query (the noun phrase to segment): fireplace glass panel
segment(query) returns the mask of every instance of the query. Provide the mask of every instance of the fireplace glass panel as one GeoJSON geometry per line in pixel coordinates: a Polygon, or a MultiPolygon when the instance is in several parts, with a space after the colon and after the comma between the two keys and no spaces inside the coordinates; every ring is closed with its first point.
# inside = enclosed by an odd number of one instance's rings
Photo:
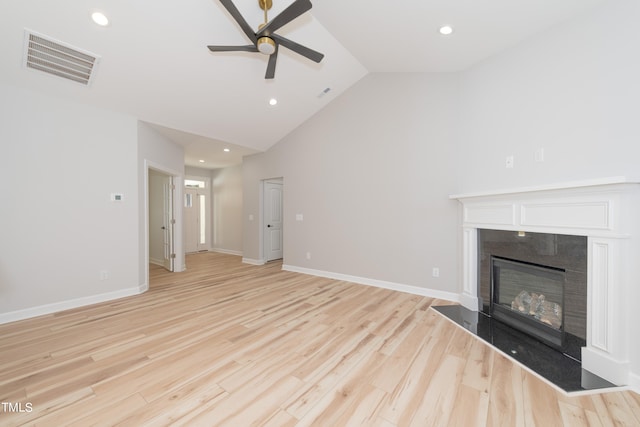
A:
{"type": "Polygon", "coordinates": [[[561,346],[564,317],[563,312],[565,273],[562,269],[537,265],[504,258],[492,257],[493,277],[492,314],[507,323],[554,345],[561,346]]]}

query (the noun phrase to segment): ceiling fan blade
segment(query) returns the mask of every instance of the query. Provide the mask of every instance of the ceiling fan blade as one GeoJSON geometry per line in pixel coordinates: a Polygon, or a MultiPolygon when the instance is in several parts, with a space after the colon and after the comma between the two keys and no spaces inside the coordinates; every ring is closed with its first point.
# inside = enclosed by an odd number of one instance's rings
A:
{"type": "Polygon", "coordinates": [[[211,45],[206,47],[213,52],[224,52],[241,51],[254,52],[258,52],[258,48],[254,45],[234,46],[213,46],[211,45]]]}
{"type": "Polygon", "coordinates": [[[321,53],[299,44],[283,37],[279,36],[275,34],[271,34],[270,38],[272,38],[279,44],[317,63],[321,62],[324,56],[325,55],[321,53]]]}
{"type": "Polygon", "coordinates": [[[291,5],[270,21],[261,29],[256,33],[257,37],[265,36],[269,36],[275,31],[296,18],[312,8],[311,0],[295,0],[291,5]]]}
{"type": "Polygon", "coordinates": [[[276,62],[277,60],[278,48],[276,45],[276,51],[275,49],[274,53],[269,56],[268,64],[265,76],[265,79],[273,79],[275,75],[276,62]]]}
{"type": "Polygon", "coordinates": [[[240,13],[236,7],[231,0],[220,0],[220,2],[227,10],[237,22],[243,31],[251,41],[255,44],[257,43],[257,38],[253,30],[240,13]]]}

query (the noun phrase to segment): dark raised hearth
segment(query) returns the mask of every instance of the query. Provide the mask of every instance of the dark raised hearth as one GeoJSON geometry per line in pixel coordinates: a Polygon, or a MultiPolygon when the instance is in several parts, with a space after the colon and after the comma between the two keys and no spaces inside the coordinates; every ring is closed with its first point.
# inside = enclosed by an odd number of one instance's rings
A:
{"type": "Polygon", "coordinates": [[[437,311],[454,322],[460,325],[513,359],[519,362],[557,386],[567,392],[573,392],[616,387],[615,385],[588,371],[582,369],[581,362],[562,353],[546,345],[534,338],[488,316],[481,312],[474,312],[458,305],[432,307],[437,311]]]}

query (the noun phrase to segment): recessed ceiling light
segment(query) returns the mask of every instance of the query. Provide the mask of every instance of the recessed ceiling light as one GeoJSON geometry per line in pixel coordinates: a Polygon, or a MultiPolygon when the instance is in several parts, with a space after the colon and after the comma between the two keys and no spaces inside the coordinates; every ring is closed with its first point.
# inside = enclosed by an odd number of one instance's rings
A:
{"type": "Polygon", "coordinates": [[[91,15],[93,22],[100,26],[106,26],[109,24],[109,20],[104,13],[98,11],[94,11],[91,15]]]}
{"type": "Polygon", "coordinates": [[[226,152],[230,152],[230,149],[228,148],[224,148],[223,151],[226,152]]]}
{"type": "Polygon", "coordinates": [[[442,35],[450,35],[453,33],[453,29],[451,26],[447,25],[446,25],[439,28],[439,33],[442,35]]]}
{"type": "Polygon", "coordinates": [[[278,102],[276,98],[272,98],[269,100],[269,104],[272,106],[275,106],[278,102]]]}
{"type": "Polygon", "coordinates": [[[201,163],[205,163],[205,160],[201,159],[198,161],[201,163]]]}

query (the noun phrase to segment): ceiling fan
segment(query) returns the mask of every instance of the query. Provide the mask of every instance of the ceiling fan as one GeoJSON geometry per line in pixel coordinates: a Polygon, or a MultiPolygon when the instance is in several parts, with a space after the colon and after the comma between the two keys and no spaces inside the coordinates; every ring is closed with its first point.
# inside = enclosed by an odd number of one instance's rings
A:
{"type": "Polygon", "coordinates": [[[272,6],[272,0],[258,0],[260,8],[264,10],[264,23],[260,25],[256,33],[252,29],[242,16],[231,0],[220,0],[221,3],[238,23],[240,27],[253,44],[241,46],[207,46],[210,51],[215,52],[243,51],[250,52],[258,52],[269,56],[265,79],[274,79],[276,62],[279,47],[283,46],[317,63],[323,59],[323,54],[273,33],[277,30],[312,8],[310,0],[296,0],[282,12],[270,21],[267,21],[267,12],[272,6]]]}

